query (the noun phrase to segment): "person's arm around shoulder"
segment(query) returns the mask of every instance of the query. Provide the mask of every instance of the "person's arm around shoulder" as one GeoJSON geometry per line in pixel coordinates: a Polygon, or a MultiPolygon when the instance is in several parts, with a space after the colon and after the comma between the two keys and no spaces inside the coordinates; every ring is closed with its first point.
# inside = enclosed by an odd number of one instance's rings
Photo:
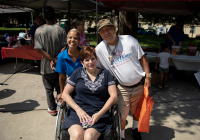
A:
{"type": "Polygon", "coordinates": [[[80,122],[85,122],[89,120],[87,119],[92,119],[85,111],[76,104],[70,95],[71,94],[72,94],[75,89],[75,86],[77,89],[76,84],[76,82],[78,73],[76,73],[81,71],[75,70],[73,74],[71,76],[67,83],[67,84],[64,89],[63,93],[61,97],[71,108],[75,110],[80,120],[80,122]]]}
{"type": "Polygon", "coordinates": [[[110,96],[109,98],[101,110],[93,115],[92,118],[92,125],[94,125],[106,111],[108,111],[112,106],[114,104],[118,101],[117,92],[117,90],[113,77],[109,71],[107,71],[108,81],[108,92],[110,96]]]}

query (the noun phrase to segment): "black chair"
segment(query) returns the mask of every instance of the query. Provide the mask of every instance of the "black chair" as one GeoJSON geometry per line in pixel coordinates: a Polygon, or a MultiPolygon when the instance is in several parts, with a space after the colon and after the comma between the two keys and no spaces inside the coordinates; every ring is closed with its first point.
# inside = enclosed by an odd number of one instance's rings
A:
{"type": "MultiPolygon", "coordinates": [[[[111,118],[110,118],[113,123],[113,125],[111,129],[105,134],[101,134],[98,140],[121,140],[121,136],[120,135],[121,133],[120,118],[117,105],[113,105],[109,111],[110,113],[111,118]]],[[[66,103],[64,102],[63,102],[60,107],[60,109],[57,116],[55,132],[55,140],[70,140],[70,136],[68,132],[68,130],[62,129],[63,124],[65,115],[68,109],[68,107],[66,107],[66,103]]]]}

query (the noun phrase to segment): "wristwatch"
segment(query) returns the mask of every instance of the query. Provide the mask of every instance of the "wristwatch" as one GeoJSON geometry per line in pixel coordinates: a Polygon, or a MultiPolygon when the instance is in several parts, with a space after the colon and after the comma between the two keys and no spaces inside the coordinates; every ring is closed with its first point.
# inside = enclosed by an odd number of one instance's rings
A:
{"type": "Polygon", "coordinates": [[[150,81],[152,77],[150,72],[149,74],[148,72],[148,75],[147,73],[145,78],[149,79],[150,81]]]}

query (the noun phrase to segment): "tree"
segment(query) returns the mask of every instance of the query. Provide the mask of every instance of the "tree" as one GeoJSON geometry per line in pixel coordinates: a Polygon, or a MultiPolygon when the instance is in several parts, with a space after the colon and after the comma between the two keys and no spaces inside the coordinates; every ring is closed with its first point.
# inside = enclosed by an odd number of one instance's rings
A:
{"type": "MultiPolygon", "coordinates": [[[[154,25],[157,24],[176,23],[177,20],[180,20],[184,22],[184,24],[189,24],[189,25],[193,24],[194,18],[194,16],[188,15],[169,15],[161,14],[145,13],[140,13],[140,14],[143,18],[140,20],[147,23],[150,23],[154,25]]],[[[197,25],[199,25],[200,18],[200,14],[199,12],[196,16],[195,14],[195,20],[194,24],[197,25]]]]}
{"type": "Polygon", "coordinates": [[[137,13],[133,12],[121,11],[119,13],[119,34],[122,35],[132,35],[134,38],[137,31],[137,25],[138,25],[137,21],[138,23],[137,18],[138,18],[137,13]]]}

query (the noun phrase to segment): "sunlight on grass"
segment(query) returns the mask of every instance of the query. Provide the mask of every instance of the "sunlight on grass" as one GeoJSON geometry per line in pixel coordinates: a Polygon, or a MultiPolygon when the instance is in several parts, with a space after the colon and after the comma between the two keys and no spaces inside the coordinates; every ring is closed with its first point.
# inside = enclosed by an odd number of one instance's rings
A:
{"type": "MultiPolygon", "coordinates": [[[[9,30],[7,31],[12,30],[25,30],[27,28],[12,28],[0,27],[0,30],[9,30]]],[[[30,30],[30,28],[27,29],[30,30]]]]}

